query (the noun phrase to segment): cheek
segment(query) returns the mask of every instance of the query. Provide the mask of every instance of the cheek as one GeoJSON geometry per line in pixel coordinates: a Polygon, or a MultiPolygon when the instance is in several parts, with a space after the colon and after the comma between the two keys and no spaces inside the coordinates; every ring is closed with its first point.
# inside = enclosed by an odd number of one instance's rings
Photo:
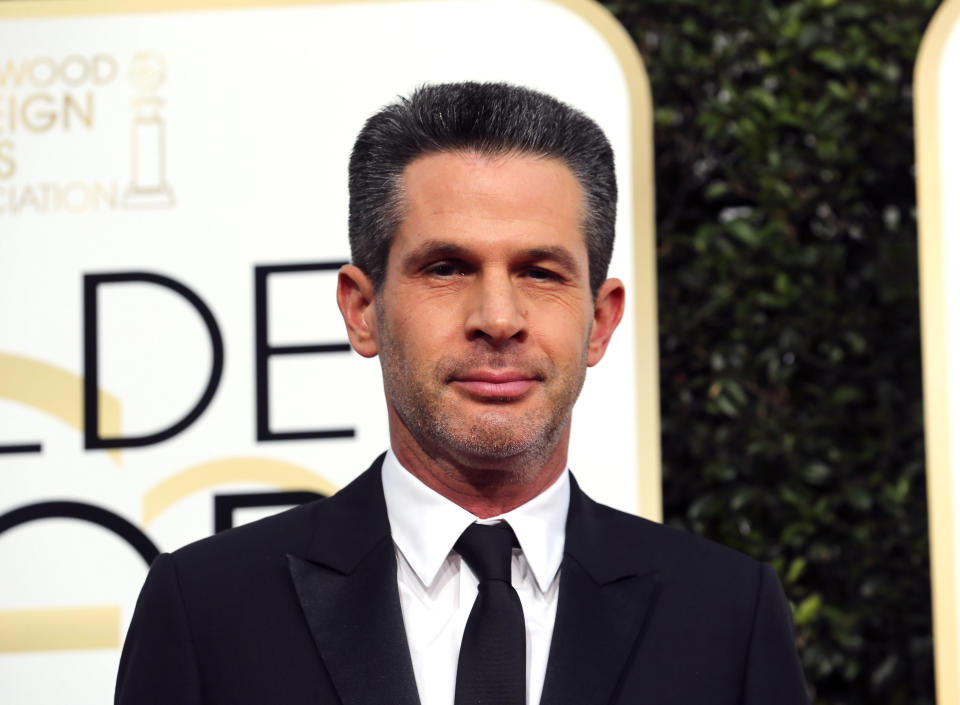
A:
{"type": "Polygon", "coordinates": [[[585,343],[591,329],[593,309],[589,303],[569,297],[557,297],[544,300],[528,301],[528,326],[546,341],[551,339],[555,344],[568,345],[579,345],[585,343]]]}
{"type": "Polygon", "coordinates": [[[538,342],[540,348],[559,365],[567,363],[579,365],[588,346],[590,329],[589,325],[580,320],[574,321],[556,316],[552,321],[546,320],[541,324],[535,327],[531,327],[531,333],[538,342]]]}
{"type": "Polygon", "coordinates": [[[457,326],[449,312],[437,312],[434,307],[416,306],[411,305],[392,318],[389,332],[394,346],[403,347],[405,357],[412,359],[428,359],[436,357],[453,348],[456,338],[457,326]]]}
{"type": "Polygon", "coordinates": [[[528,319],[532,327],[542,321],[549,321],[552,326],[565,328],[574,331],[583,331],[592,323],[594,308],[592,298],[578,288],[566,287],[553,290],[541,290],[525,296],[523,304],[528,313],[528,319]]]}

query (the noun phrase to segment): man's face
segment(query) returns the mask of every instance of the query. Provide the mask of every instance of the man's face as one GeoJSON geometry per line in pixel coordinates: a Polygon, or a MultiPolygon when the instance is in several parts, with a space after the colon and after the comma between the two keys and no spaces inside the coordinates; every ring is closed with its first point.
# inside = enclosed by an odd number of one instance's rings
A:
{"type": "Polygon", "coordinates": [[[612,328],[598,342],[591,337],[596,308],[589,287],[588,255],[582,232],[583,196],[573,173],[561,161],[522,155],[491,157],[447,152],[420,157],[406,168],[403,178],[404,216],[389,253],[386,278],[374,302],[376,352],[380,354],[394,446],[408,437],[425,453],[467,463],[516,459],[519,466],[547,458],[561,442],[565,448],[571,411],[583,383],[586,367],[599,361],[612,328]]]}

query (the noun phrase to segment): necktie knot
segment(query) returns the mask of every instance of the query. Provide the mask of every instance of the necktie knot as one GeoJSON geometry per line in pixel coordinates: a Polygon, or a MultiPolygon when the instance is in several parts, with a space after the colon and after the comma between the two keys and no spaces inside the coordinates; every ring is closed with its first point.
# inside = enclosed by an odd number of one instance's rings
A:
{"type": "Polygon", "coordinates": [[[508,524],[486,525],[474,523],[467,527],[456,543],[454,547],[480,581],[493,580],[505,581],[509,586],[511,580],[511,566],[512,550],[515,540],[513,532],[508,524]]]}

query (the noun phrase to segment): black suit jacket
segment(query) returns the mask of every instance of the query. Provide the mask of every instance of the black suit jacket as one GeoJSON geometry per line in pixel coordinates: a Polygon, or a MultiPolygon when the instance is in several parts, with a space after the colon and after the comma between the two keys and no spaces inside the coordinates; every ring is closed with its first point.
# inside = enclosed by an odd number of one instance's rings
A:
{"type": "MultiPolygon", "coordinates": [[[[378,459],[368,471],[333,497],[198,542],[156,559],[142,590],[122,655],[116,693],[117,705],[384,705],[419,705],[398,596],[395,555],[384,504],[378,459]]],[[[735,551],[592,502],[573,482],[555,627],[541,703],[548,705],[648,704],[653,705],[794,705],[808,702],[785,599],[773,571],[735,551]]]]}

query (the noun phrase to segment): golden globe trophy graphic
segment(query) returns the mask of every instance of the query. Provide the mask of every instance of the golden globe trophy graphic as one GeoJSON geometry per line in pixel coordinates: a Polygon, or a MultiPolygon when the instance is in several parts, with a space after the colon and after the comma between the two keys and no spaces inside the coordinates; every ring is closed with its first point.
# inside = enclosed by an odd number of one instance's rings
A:
{"type": "Polygon", "coordinates": [[[126,192],[124,201],[127,207],[170,207],[174,201],[173,192],[166,180],[165,163],[165,124],[160,111],[164,101],[157,93],[167,78],[164,58],[155,52],[139,52],[134,57],[127,77],[138,93],[132,101],[134,111],[131,128],[131,181],[126,192]]]}

